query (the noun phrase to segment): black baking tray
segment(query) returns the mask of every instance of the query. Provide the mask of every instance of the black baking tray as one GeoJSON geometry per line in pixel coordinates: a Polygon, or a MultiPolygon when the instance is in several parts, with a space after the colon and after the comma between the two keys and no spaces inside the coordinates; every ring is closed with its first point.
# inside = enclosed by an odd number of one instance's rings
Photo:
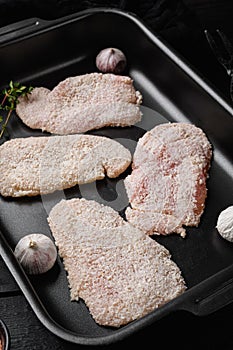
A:
{"type": "MultiPolygon", "coordinates": [[[[153,238],[170,250],[173,259],[180,268],[189,288],[181,295],[142,318],[120,328],[103,327],[96,324],[90,315],[83,301],[71,302],[66,275],[62,263],[59,259],[53,268],[45,274],[34,277],[27,276],[15,259],[13,250],[20,237],[32,232],[41,232],[52,237],[46,220],[50,208],[61,198],[83,197],[97,200],[111,206],[122,214],[128,203],[121,180],[130,172],[130,168],[116,180],[105,179],[89,185],[79,186],[47,196],[28,198],[0,198],[0,253],[38,318],[51,332],[72,343],[88,345],[102,345],[114,343],[125,338],[176,311],[185,310],[200,316],[209,314],[231,302],[233,298],[233,244],[222,239],[216,229],[217,217],[222,210],[233,203],[233,110],[217,92],[161,39],[150,31],[135,15],[112,9],[96,8],[54,21],[45,21],[35,18],[8,26],[0,30],[0,52],[1,88],[7,86],[10,80],[23,82],[35,86],[45,86],[51,89],[60,81],[67,77],[97,71],[94,58],[103,47],[118,47],[126,54],[128,65],[125,73],[133,78],[135,86],[143,95],[142,111],[143,115],[142,121],[135,126],[123,128],[104,128],[90,133],[98,135],[104,135],[118,140],[133,152],[139,138],[156,124],[167,122],[188,122],[200,127],[204,130],[213,147],[213,158],[207,183],[208,193],[205,210],[198,228],[188,228],[186,238],[175,235],[164,237],[157,236],[153,238]]],[[[14,114],[8,128],[10,138],[42,135],[41,131],[28,129],[14,114]]]]}

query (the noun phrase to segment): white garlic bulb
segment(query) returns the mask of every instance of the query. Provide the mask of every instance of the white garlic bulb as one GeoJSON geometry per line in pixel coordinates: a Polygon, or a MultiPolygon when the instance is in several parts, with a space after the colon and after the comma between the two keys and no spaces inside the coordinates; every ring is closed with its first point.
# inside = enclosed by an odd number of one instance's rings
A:
{"type": "Polygon", "coordinates": [[[39,233],[32,233],[34,234],[29,234],[21,238],[17,244],[15,248],[14,253],[17,259],[28,274],[32,274],[32,275],[44,273],[51,269],[56,261],[57,255],[57,250],[55,245],[51,239],[47,236],[43,234],[39,233]]]}
{"type": "Polygon", "coordinates": [[[99,70],[104,73],[111,73],[118,74],[122,73],[126,66],[126,57],[122,51],[116,48],[107,48],[100,51],[96,58],[96,65],[99,70]]]}
{"type": "Polygon", "coordinates": [[[225,239],[231,242],[233,242],[233,206],[230,206],[224,210],[220,213],[217,221],[217,225],[216,227],[220,235],[225,239]]]}

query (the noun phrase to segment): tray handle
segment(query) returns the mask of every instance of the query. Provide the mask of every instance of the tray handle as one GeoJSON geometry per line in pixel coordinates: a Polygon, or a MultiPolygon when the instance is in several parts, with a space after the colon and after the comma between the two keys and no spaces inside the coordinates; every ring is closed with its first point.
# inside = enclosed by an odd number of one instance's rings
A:
{"type": "Polygon", "coordinates": [[[6,26],[0,28],[0,45],[2,45],[11,41],[19,38],[28,34],[32,34],[39,30],[40,30],[49,26],[49,21],[44,20],[34,17],[36,18],[31,18],[13,23],[6,26]]]}
{"type": "Polygon", "coordinates": [[[206,280],[186,291],[184,300],[180,305],[179,309],[185,310],[190,312],[198,316],[203,316],[208,315],[220,309],[229,304],[233,301],[233,264],[216,274],[206,279],[206,280]]]}

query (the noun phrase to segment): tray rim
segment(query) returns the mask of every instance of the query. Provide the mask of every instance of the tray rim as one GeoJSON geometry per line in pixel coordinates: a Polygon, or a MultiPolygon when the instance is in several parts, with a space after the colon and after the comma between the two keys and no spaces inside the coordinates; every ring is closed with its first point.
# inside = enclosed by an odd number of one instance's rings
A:
{"type": "MultiPolygon", "coordinates": [[[[76,333],[66,329],[57,323],[48,312],[40,300],[29,279],[15,258],[12,250],[7,242],[3,232],[0,229],[0,253],[9,270],[32,308],[35,314],[44,326],[55,335],[69,342],[81,345],[108,345],[121,340],[146,327],[165,316],[173,311],[186,310],[198,315],[198,309],[192,304],[199,301],[194,299],[209,283],[215,287],[218,286],[219,281],[225,280],[226,275],[228,280],[229,274],[232,276],[233,270],[233,264],[213,275],[187,290],[182,294],[149,314],[122,327],[116,330],[111,334],[103,336],[89,337],[80,336],[76,333]],[[192,298],[192,302],[190,304],[190,294],[192,298]]],[[[218,103],[233,117],[233,108],[207,83],[203,77],[190,67],[184,58],[154,33],[149,28],[138,16],[133,13],[124,11],[118,9],[105,7],[98,7],[81,11],[55,20],[47,21],[41,20],[44,25],[31,33],[20,31],[19,36],[13,38],[3,45],[7,45],[40,34],[93,15],[96,14],[116,14],[125,17],[136,24],[147,37],[194,81],[218,103]]],[[[225,305],[231,301],[228,300],[225,305]]],[[[6,27],[10,28],[11,24],[6,27]]],[[[35,20],[41,21],[36,18],[35,20]]]]}
{"type": "Polygon", "coordinates": [[[0,28],[0,39],[4,36],[5,29],[7,35],[11,28],[13,28],[13,32],[18,35],[11,35],[7,41],[2,44],[0,40],[0,47],[13,43],[16,41],[23,40],[54,29],[76,21],[86,17],[92,16],[99,13],[114,14],[124,17],[133,22],[146,34],[148,38],[191,78],[217,102],[233,117],[233,106],[230,105],[225,98],[221,96],[219,92],[216,91],[216,89],[201,72],[198,72],[196,68],[190,64],[190,62],[178,52],[164,39],[157,33],[153,32],[147,23],[133,12],[128,11],[124,11],[120,9],[108,7],[93,7],[93,8],[80,11],[52,20],[47,20],[35,17],[27,19],[28,26],[26,25],[24,20],[13,23],[0,28]]]}

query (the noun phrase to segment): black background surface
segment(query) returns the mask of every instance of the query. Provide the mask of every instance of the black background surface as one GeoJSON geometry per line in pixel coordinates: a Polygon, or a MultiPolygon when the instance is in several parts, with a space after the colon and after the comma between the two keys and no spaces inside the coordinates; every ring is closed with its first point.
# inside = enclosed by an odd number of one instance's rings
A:
{"type": "MultiPolygon", "coordinates": [[[[207,28],[212,30],[222,28],[233,42],[233,4],[232,0],[203,0],[165,1],[73,1],[69,0],[29,1],[24,0],[14,1],[0,1],[0,27],[26,18],[35,17],[49,19],[57,18],[87,8],[98,6],[110,6],[124,9],[135,13],[145,21],[154,31],[158,32],[178,52],[219,90],[229,102],[229,78],[223,69],[217,62],[206,42],[202,31],[207,28]]],[[[120,343],[108,346],[94,348],[112,350],[124,346],[132,347],[135,343],[139,342],[145,347],[169,349],[173,347],[181,349],[233,349],[233,335],[232,331],[233,309],[233,303],[206,317],[196,317],[186,312],[179,312],[172,314],[151,326],[120,343]]],[[[34,350],[45,349],[68,350],[90,348],[71,344],[61,340],[48,331],[38,320],[11,276],[0,257],[0,316],[7,324],[11,337],[11,350],[34,350]]]]}

